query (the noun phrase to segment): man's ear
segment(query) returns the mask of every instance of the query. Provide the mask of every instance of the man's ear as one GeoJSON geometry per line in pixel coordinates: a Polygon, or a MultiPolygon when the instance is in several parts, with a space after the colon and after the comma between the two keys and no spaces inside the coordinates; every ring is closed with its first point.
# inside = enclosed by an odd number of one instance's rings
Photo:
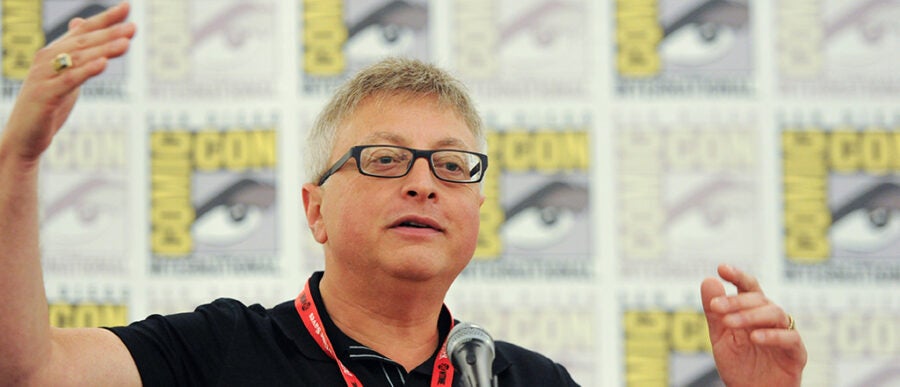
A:
{"type": "Polygon", "coordinates": [[[327,240],[327,233],[321,211],[322,191],[321,187],[311,183],[305,183],[302,188],[302,196],[304,208],[309,228],[315,240],[320,243],[324,244],[327,240]]]}

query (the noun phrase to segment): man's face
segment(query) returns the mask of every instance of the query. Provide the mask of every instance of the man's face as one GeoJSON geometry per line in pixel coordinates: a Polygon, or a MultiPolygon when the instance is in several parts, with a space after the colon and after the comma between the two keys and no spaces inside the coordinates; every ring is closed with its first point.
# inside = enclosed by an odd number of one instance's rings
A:
{"type": "MultiPolygon", "coordinates": [[[[396,178],[378,178],[360,174],[352,158],[320,187],[308,184],[304,188],[304,199],[309,224],[317,241],[324,244],[327,270],[339,264],[339,269],[368,274],[376,278],[381,275],[418,281],[438,278],[450,283],[470,260],[476,246],[479,222],[479,208],[484,199],[478,183],[464,184],[441,181],[433,175],[426,159],[416,159],[407,176],[396,178]]],[[[459,149],[477,151],[476,140],[467,126],[452,110],[440,108],[433,97],[388,96],[380,101],[370,98],[363,100],[354,114],[341,124],[329,162],[334,163],[352,146],[374,144],[396,145],[420,149],[459,149]]]]}

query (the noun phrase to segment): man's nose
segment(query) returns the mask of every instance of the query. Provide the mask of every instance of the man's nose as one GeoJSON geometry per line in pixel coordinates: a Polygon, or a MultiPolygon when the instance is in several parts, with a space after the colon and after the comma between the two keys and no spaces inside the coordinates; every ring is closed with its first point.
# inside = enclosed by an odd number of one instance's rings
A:
{"type": "Polygon", "coordinates": [[[420,158],[415,160],[408,174],[403,178],[405,186],[404,189],[407,196],[414,197],[421,197],[431,199],[436,198],[437,179],[432,172],[427,159],[420,158]]]}

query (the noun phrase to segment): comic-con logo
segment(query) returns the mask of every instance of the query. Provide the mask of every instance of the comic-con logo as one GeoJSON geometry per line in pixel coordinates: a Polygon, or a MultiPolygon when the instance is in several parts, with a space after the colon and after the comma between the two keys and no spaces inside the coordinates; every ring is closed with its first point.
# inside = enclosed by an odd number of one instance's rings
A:
{"type": "Polygon", "coordinates": [[[821,128],[807,127],[803,131],[790,128],[782,134],[785,243],[786,256],[793,262],[805,264],[824,263],[833,258],[895,258],[897,249],[900,245],[900,158],[900,134],[890,131],[871,129],[838,128],[827,131],[821,128]]]}
{"type": "Polygon", "coordinates": [[[627,386],[660,385],[710,385],[719,378],[712,358],[709,354],[712,350],[704,313],[690,310],[672,312],[661,310],[627,310],[623,316],[624,337],[625,380],[627,386]]]}
{"type": "Polygon", "coordinates": [[[185,130],[160,130],[151,134],[151,247],[154,254],[166,257],[181,257],[199,250],[219,251],[238,248],[243,243],[251,243],[254,236],[262,232],[272,238],[272,232],[259,231],[261,227],[272,222],[270,210],[275,205],[275,187],[271,177],[267,177],[276,163],[275,130],[206,130],[197,132],[185,130]]]}
{"type": "Polygon", "coordinates": [[[896,79],[894,68],[896,60],[892,58],[900,47],[900,2],[893,0],[871,0],[847,2],[818,0],[776,2],[776,8],[778,36],[777,55],[779,73],[787,80],[858,80],[868,78],[874,81],[879,76],[888,77],[878,80],[896,79]]]}
{"type": "Polygon", "coordinates": [[[103,303],[81,302],[77,303],[61,302],[49,302],[49,312],[50,322],[52,326],[62,328],[76,328],[110,326],[123,326],[128,324],[128,309],[127,305],[115,303],[103,303]]]}
{"type": "Polygon", "coordinates": [[[804,383],[819,386],[845,386],[850,384],[838,383],[837,380],[846,381],[855,380],[854,386],[893,386],[900,385],[900,365],[895,360],[900,354],[900,317],[896,310],[890,310],[881,306],[874,308],[855,305],[845,307],[836,311],[816,310],[798,311],[796,319],[803,322],[802,329],[803,338],[809,352],[816,355],[816,360],[808,363],[804,373],[804,383]]]}
{"type": "MultiPolygon", "coordinates": [[[[572,176],[585,176],[590,165],[589,144],[586,131],[514,131],[507,132],[493,132],[488,134],[489,152],[492,161],[484,183],[485,202],[481,210],[481,224],[476,255],[480,259],[496,259],[505,254],[549,252],[560,248],[561,243],[574,235],[578,222],[585,221],[589,206],[589,193],[586,183],[572,176]]],[[[582,241],[586,247],[589,241],[582,241]]]]}
{"type": "Polygon", "coordinates": [[[535,0],[512,1],[486,0],[455,0],[451,36],[453,54],[452,59],[456,71],[475,94],[488,97],[499,96],[518,98],[533,96],[545,97],[558,95],[579,96],[585,94],[586,86],[584,80],[589,74],[588,56],[591,51],[589,28],[590,22],[587,1],[581,0],[559,1],[535,0]]]}
{"type": "Polygon", "coordinates": [[[278,65],[277,4],[273,1],[154,0],[146,4],[147,16],[147,53],[146,66],[150,96],[163,97],[208,97],[260,95],[270,95],[273,89],[278,65]]]}
{"type": "Polygon", "coordinates": [[[616,27],[615,33],[616,53],[616,67],[621,77],[629,78],[646,78],[667,74],[692,73],[702,75],[698,70],[709,71],[742,68],[747,70],[747,56],[749,52],[749,9],[747,1],[719,0],[672,1],[641,0],[617,0],[615,9],[616,27]]]}
{"type": "MultiPolygon", "coordinates": [[[[2,45],[3,49],[2,68],[4,83],[4,95],[11,96],[16,94],[21,82],[27,74],[36,53],[39,49],[52,42],[68,31],[68,22],[74,18],[87,18],[102,12],[115,2],[111,0],[95,1],[41,0],[4,0],[0,28],[2,32],[2,45]]],[[[124,61],[117,59],[109,62],[106,71],[88,82],[82,89],[82,93],[89,96],[100,95],[121,95],[123,85],[120,79],[125,70],[124,61]],[[105,82],[111,78],[112,82],[105,82]]]]}
{"type": "Polygon", "coordinates": [[[344,78],[355,71],[386,56],[399,56],[422,59],[428,59],[429,2],[421,0],[395,1],[304,0],[301,7],[302,31],[302,54],[303,88],[310,93],[326,93],[337,87],[344,78]]]}

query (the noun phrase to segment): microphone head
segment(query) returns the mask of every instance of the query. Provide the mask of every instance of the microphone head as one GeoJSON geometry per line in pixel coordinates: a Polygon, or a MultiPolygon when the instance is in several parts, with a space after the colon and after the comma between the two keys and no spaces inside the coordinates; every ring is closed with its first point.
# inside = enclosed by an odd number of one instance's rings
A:
{"type": "Polygon", "coordinates": [[[479,344],[488,350],[490,359],[493,360],[494,356],[494,343],[492,338],[485,329],[475,324],[465,322],[461,322],[453,327],[448,335],[447,344],[447,352],[451,357],[467,344],[479,344]]]}
{"type": "Polygon", "coordinates": [[[469,323],[459,323],[449,332],[447,340],[447,354],[458,371],[462,379],[460,384],[466,387],[496,387],[496,380],[492,371],[492,365],[494,358],[494,343],[492,338],[484,329],[477,325],[469,323]]]}

